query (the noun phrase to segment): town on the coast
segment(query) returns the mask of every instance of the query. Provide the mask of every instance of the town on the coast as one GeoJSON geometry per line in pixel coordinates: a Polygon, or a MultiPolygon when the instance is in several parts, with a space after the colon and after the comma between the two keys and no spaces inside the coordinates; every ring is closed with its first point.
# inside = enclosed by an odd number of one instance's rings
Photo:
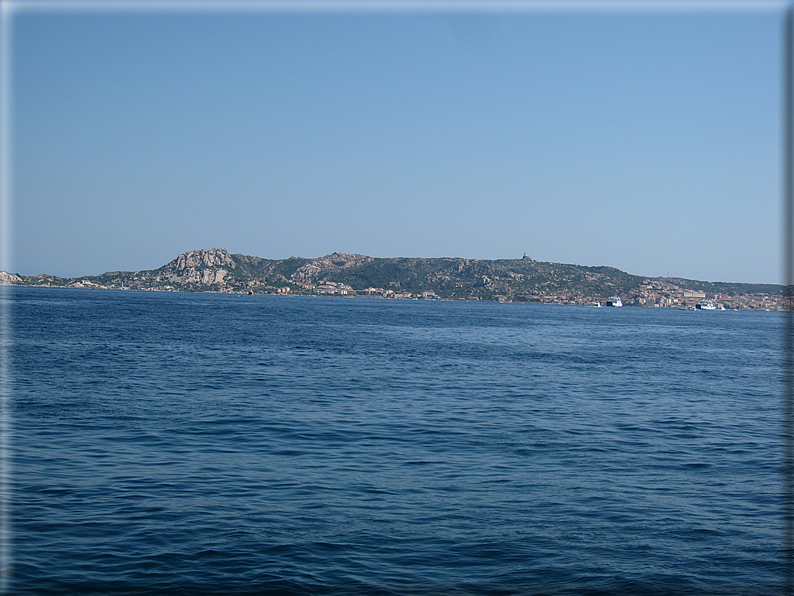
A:
{"type": "Polygon", "coordinates": [[[446,257],[436,258],[377,258],[354,254],[336,253],[312,259],[294,257],[278,260],[230,253],[222,248],[187,251],[157,270],[118,271],[76,278],[61,278],[46,274],[27,276],[0,271],[0,285],[159,291],[191,291],[224,293],[364,297],[390,299],[487,301],[600,306],[613,305],[658,308],[724,310],[786,310],[788,305],[784,285],[697,281],[672,277],[654,278],[632,275],[611,267],[595,267],[536,261],[525,254],[521,259],[482,260],[446,257]]]}

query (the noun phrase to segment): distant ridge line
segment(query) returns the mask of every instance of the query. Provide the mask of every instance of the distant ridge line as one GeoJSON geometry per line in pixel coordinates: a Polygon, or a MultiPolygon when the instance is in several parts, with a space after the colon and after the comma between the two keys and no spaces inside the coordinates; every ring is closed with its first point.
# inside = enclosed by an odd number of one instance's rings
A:
{"type": "Polygon", "coordinates": [[[537,261],[526,255],[519,259],[468,259],[460,257],[380,257],[336,252],[316,258],[290,257],[286,259],[270,259],[228,252],[224,247],[187,251],[156,270],[112,271],[94,276],[63,278],[45,274],[30,276],[0,272],[0,285],[174,291],[190,291],[259,294],[364,296],[568,304],[604,304],[609,296],[619,295],[628,306],[693,307],[699,299],[709,298],[718,301],[727,308],[783,309],[784,286],[775,284],[755,284],[690,280],[676,277],[652,277],[632,275],[610,266],[587,266],[537,261]]]}

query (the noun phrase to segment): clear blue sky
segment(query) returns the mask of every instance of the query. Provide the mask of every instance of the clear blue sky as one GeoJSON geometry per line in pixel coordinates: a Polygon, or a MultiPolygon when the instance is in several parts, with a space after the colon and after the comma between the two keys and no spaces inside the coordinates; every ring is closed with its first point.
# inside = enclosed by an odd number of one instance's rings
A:
{"type": "Polygon", "coordinates": [[[21,10],[13,21],[14,131],[13,269],[18,273],[75,276],[159,267],[186,250],[217,247],[266,258],[313,257],[336,251],[380,256],[457,256],[483,259],[531,257],[544,261],[613,266],[638,275],[669,275],[706,280],[781,283],[781,11],[484,13],[340,12],[76,13],[21,10]]]}

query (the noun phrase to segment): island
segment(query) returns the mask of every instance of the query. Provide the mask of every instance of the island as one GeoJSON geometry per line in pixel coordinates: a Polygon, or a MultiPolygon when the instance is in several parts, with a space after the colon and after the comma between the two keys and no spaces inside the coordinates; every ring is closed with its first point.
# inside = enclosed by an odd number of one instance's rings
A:
{"type": "Polygon", "coordinates": [[[425,258],[377,258],[357,254],[335,253],[316,258],[291,257],[279,260],[229,253],[224,247],[185,252],[158,269],[137,271],[114,271],[92,276],[64,278],[44,274],[27,276],[0,271],[0,285],[162,291],[213,292],[253,294],[310,295],[403,299],[493,301],[556,304],[601,305],[614,295],[620,297],[624,306],[667,308],[695,308],[700,301],[709,300],[719,309],[787,310],[786,287],[782,285],[699,281],[672,277],[648,277],[633,275],[609,266],[596,267],[537,261],[525,254],[521,259],[478,260],[455,257],[425,258]]]}

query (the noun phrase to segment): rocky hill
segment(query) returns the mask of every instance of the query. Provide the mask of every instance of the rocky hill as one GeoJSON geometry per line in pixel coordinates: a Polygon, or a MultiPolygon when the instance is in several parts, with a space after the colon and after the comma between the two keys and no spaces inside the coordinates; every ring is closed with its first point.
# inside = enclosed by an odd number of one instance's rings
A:
{"type": "Polygon", "coordinates": [[[536,261],[525,255],[523,259],[483,260],[456,258],[376,258],[355,254],[335,253],[312,259],[293,257],[279,261],[232,253],[222,248],[187,251],[158,269],[133,272],[117,271],[95,276],[63,279],[48,275],[24,276],[0,272],[0,284],[34,286],[87,287],[92,288],[256,293],[325,294],[359,294],[393,296],[427,295],[447,299],[464,299],[586,303],[616,295],[643,303],[641,297],[660,291],[674,292],[683,289],[729,295],[765,294],[772,296],[783,296],[783,286],[702,282],[682,279],[650,278],[632,275],[611,267],[593,267],[536,261]]]}

